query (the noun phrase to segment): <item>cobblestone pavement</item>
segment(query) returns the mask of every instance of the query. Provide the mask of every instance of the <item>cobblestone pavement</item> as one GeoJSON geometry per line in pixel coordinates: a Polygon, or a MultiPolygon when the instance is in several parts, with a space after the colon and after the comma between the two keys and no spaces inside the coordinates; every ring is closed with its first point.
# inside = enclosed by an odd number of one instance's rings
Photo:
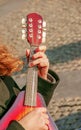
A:
{"type": "Polygon", "coordinates": [[[58,126],[59,130],[76,130],[76,129],[81,127],[81,98],[79,97],[75,97],[77,98],[64,98],[66,99],[62,98],[57,100],[53,100],[51,101],[51,105],[49,105],[49,107],[50,113],[56,122],[57,126],[58,126]]]}
{"type": "MultiPolygon", "coordinates": [[[[47,39],[46,41],[47,51],[46,53],[49,59],[50,63],[50,67],[58,73],[62,72],[62,73],[74,71],[81,70],[81,0],[46,0],[44,3],[44,0],[34,0],[36,1],[24,0],[26,1],[21,0],[21,3],[25,2],[25,4],[21,4],[22,6],[19,5],[15,6],[18,2],[11,5],[12,4],[7,1],[10,1],[8,0],[0,0],[0,7],[3,7],[4,11],[0,10],[0,42],[3,43],[12,48],[10,51],[17,56],[21,56],[25,55],[25,47],[29,47],[28,42],[26,45],[26,41],[22,41],[21,38],[21,19],[31,12],[37,12],[41,14],[46,21],[47,23],[47,39]],[[7,10],[7,15],[4,15],[5,10],[7,9],[9,5],[10,10],[9,11],[7,10]],[[7,2],[7,7],[5,6],[7,2]]],[[[59,129],[60,130],[77,130],[75,129],[81,127],[81,98],[79,97],[74,97],[76,98],[71,97],[68,99],[67,97],[61,99],[60,97],[57,101],[53,96],[53,98],[48,108],[51,114],[54,118],[56,122],[59,129]]],[[[15,1],[16,0],[12,1],[15,2],[15,1]]],[[[67,83],[66,86],[67,88],[67,83]]]]}
{"type": "Polygon", "coordinates": [[[81,68],[81,1],[79,0],[47,0],[44,4],[43,0],[38,0],[32,1],[28,0],[24,3],[26,4],[17,8],[15,9],[17,10],[9,12],[7,16],[2,15],[0,18],[0,36],[4,44],[10,45],[12,47],[13,51],[16,55],[24,55],[25,49],[25,48],[29,46],[26,42],[21,40],[21,21],[22,17],[25,17],[28,13],[33,12],[37,12],[41,14],[46,21],[47,23],[47,42],[45,43],[47,47],[47,54],[51,64],[51,66],[54,70],[58,72],[63,71],[70,71],[78,69],[79,71],[81,68]],[[31,8],[30,6],[31,4],[31,8]],[[22,45],[22,49],[21,47],[22,45]]]}

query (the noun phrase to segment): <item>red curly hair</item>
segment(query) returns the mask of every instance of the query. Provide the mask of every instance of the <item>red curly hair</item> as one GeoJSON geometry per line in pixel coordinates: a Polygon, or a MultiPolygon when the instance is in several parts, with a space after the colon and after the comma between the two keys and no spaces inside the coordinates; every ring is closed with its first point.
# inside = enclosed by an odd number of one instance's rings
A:
{"type": "Polygon", "coordinates": [[[12,55],[4,45],[0,45],[0,76],[10,75],[14,72],[19,71],[23,66],[23,62],[17,58],[12,55]]]}

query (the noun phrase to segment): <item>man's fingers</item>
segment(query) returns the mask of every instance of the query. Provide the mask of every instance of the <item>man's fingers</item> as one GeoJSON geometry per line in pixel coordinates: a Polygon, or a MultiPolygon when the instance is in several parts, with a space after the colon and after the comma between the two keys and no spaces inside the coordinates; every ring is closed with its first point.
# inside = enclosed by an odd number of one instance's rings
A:
{"type": "Polygon", "coordinates": [[[35,53],[32,57],[32,59],[43,58],[47,58],[47,56],[42,52],[39,52],[35,53]]]}
{"type": "Polygon", "coordinates": [[[30,54],[30,50],[28,48],[26,51],[26,55],[28,58],[30,54]]]}
{"type": "Polygon", "coordinates": [[[38,59],[33,61],[29,63],[30,68],[31,67],[37,65],[39,67],[44,67],[49,66],[49,64],[48,59],[44,59],[40,58],[38,59]]]}
{"type": "Polygon", "coordinates": [[[40,52],[38,51],[45,52],[46,50],[46,46],[39,46],[35,51],[36,52],[40,52]]]}
{"type": "Polygon", "coordinates": [[[42,108],[35,108],[35,110],[36,112],[45,113],[47,112],[47,109],[44,107],[40,107],[42,108]]]}

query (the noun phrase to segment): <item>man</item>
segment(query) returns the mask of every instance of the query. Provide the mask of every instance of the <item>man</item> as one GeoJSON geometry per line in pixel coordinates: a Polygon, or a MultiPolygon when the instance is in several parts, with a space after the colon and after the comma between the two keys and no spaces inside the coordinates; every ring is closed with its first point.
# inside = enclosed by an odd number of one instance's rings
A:
{"type": "MultiPolygon", "coordinates": [[[[13,79],[9,76],[13,73],[20,70],[22,68],[23,62],[13,56],[12,55],[5,46],[1,45],[0,46],[0,123],[1,121],[14,102],[18,94],[18,93],[24,89],[25,91],[25,87],[21,90],[20,89],[13,79]]],[[[32,60],[29,64],[30,67],[36,66],[37,64],[38,70],[38,76],[39,74],[38,81],[38,90],[43,96],[45,100],[46,104],[47,106],[53,94],[54,90],[56,87],[59,81],[58,75],[54,72],[52,70],[48,70],[49,68],[49,62],[47,56],[45,55],[46,47],[47,46],[40,46],[35,50],[35,54],[32,56],[32,60]]],[[[35,109],[31,112],[18,121],[15,120],[10,122],[7,128],[7,130],[33,130],[31,129],[40,130],[48,130],[49,118],[47,114],[47,112],[46,108],[42,107],[43,108],[37,108],[35,109]]],[[[27,49],[26,52],[27,59],[28,59],[30,54],[30,50],[27,49]]],[[[0,126],[0,130],[4,130],[1,128],[1,124],[0,126]]]]}

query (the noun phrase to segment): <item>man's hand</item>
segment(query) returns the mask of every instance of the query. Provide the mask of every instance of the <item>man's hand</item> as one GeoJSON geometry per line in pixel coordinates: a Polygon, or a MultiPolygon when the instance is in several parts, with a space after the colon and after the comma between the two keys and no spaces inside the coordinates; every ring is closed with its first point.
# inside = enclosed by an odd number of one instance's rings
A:
{"type": "MultiPolygon", "coordinates": [[[[32,67],[37,65],[38,69],[38,75],[43,78],[46,79],[47,79],[47,75],[49,66],[49,61],[45,53],[46,49],[46,46],[39,46],[35,51],[35,53],[32,57],[32,62],[30,62],[29,66],[32,67]]],[[[30,49],[29,51],[27,48],[26,53],[27,58],[29,58],[30,53],[30,49]]]]}
{"type": "Polygon", "coordinates": [[[19,121],[19,122],[23,127],[24,128],[26,129],[24,130],[34,130],[32,129],[37,130],[48,130],[49,118],[47,114],[47,112],[46,108],[42,107],[40,108],[36,108],[32,111],[19,121]]]}

